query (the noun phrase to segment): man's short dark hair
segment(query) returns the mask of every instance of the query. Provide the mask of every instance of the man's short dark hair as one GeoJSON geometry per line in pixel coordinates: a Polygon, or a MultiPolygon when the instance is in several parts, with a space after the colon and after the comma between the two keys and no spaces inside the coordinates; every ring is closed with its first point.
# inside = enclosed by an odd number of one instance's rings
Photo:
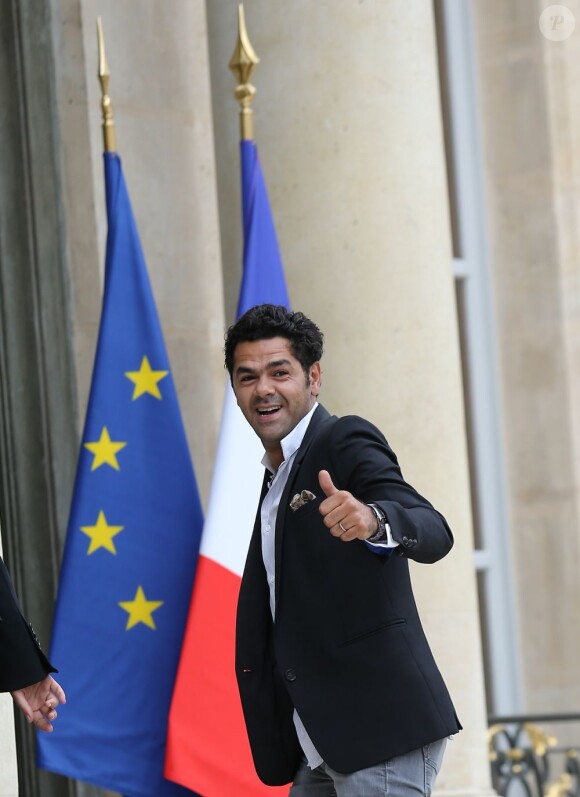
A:
{"type": "Polygon", "coordinates": [[[232,378],[235,347],[240,343],[282,337],[289,340],[292,354],[300,363],[306,375],[314,363],[321,359],[323,351],[323,334],[316,324],[302,313],[288,311],[285,307],[268,304],[263,304],[252,307],[227,330],[225,341],[225,366],[232,378]]]}

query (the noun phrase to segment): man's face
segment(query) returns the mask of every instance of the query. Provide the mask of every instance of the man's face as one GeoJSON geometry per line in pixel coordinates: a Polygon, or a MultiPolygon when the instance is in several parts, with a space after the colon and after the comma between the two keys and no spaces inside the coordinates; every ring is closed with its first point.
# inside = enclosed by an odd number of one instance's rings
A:
{"type": "Polygon", "coordinates": [[[280,442],[312,408],[319,392],[321,372],[319,362],[311,366],[307,377],[300,363],[292,353],[289,340],[282,337],[239,343],[235,348],[233,361],[232,382],[236,399],[245,417],[259,437],[277,467],[282,460],[280,442]]]}

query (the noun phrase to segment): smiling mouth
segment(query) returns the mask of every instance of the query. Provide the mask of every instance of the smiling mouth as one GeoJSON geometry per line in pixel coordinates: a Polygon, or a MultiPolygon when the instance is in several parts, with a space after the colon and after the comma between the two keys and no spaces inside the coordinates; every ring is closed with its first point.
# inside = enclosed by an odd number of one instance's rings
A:
{"type": "Polygon", "coordinates": [[[257,408],[258,415],[264,418],[274,416],[281,408],[280,404],[272,407],[267,407],[257,408]]]}

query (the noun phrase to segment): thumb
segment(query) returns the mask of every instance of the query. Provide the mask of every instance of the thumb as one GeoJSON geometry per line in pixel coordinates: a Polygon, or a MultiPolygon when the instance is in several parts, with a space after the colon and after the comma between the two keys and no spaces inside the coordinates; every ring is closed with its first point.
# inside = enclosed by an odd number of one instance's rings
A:
{"type": "Polygon", "coordinates": [[[319,473],[319,483],[323,491],[327,497],[329,497],[339,492],[333,483],[329,472],[325,470],[321,470],[319,473]]]}

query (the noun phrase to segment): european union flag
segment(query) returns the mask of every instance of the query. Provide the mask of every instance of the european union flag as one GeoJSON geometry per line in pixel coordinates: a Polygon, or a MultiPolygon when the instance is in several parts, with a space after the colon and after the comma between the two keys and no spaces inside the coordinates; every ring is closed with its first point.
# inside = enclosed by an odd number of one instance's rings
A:
{"type": "Polygon", "coordinates": [[[105,165],[108,229],[104,298],[94,371],[63,559],[50,654],[68,697],[53,735],[38,735],[38,762],[41,767],[133,797],[182,797],[193,793],[163,778],[168,713],[195,573],[202,523],[202,512],[172,376],[119,157],[106,152],[105,165]]]}

